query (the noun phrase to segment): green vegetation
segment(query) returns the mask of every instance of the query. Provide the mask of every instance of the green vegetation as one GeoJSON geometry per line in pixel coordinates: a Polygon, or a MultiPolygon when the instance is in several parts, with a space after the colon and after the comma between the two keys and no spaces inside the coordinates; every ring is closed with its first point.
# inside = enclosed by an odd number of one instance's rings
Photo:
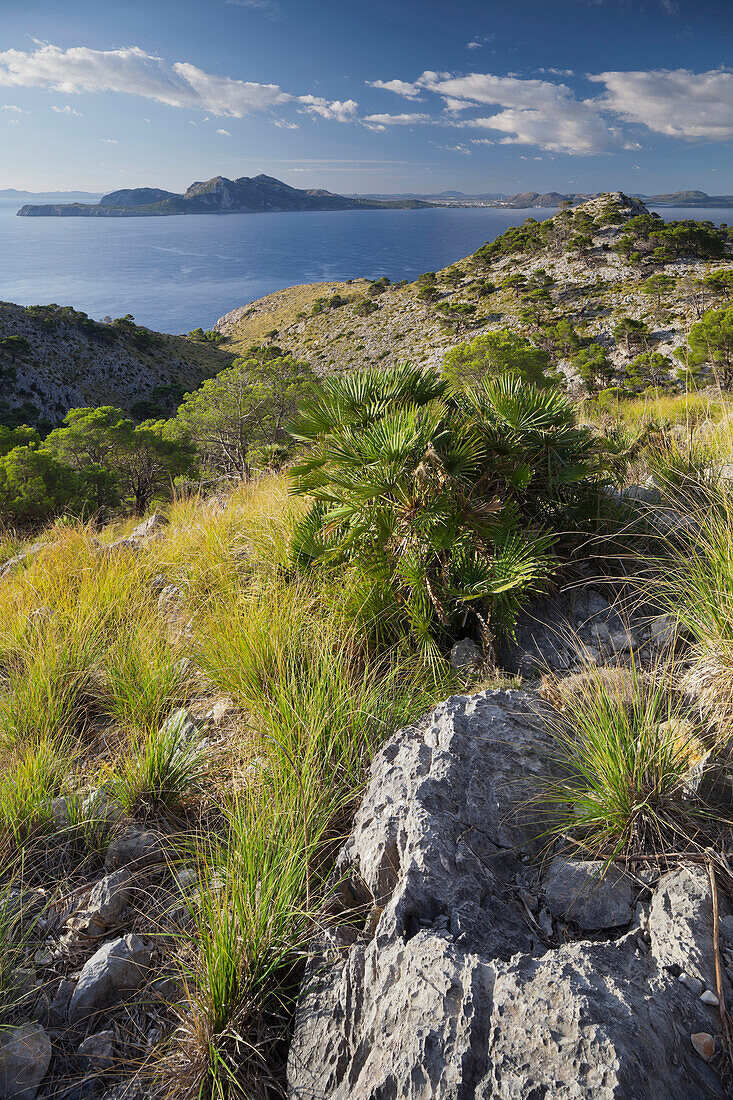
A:
{"type": "Polygon", "coordinates": [[[589,432],[577,427],[572,407],[557,391],[542,391],[507,375],[474,388],[448,393],[448,384],[435,373],[404,367],[327,379],[293,426],[297,438],[312,445],[312,451],[292,469],[294,490],[314,501],[298,528],[294,547],[299,562],[352,563],[368,581],[370,602],[384,632],[407,630],[421,652],[434,661],[440,656],[439,640],[452,639],[470,618],[489,647],[492,632],[511,632],[521,602],[549,575],[548,549],[556,540],[555,530],[586,519],[599,481],[595,442],[589,432]]]}
{"type": "Polygon", "coordinates": [[[539,386],[547,385],[550,380],[548,376],[550,360],[547,352],[531,343],[526,337],[519,335],[508,329],[501,329],[492,332],[479,335],[473,341],[459,345],[451,349],[445,359],[443,368],[446,378],[456,385],[501,377],[506,374],[513,374],[523,381],[539,386]]]}

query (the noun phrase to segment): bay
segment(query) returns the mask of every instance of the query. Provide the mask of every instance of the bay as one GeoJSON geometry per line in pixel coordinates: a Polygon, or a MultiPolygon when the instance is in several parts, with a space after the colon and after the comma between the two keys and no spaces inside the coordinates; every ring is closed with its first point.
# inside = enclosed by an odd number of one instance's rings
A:
{"type": "MultiPolygon", "coordinates": [[[[17,203],[0,199],[0,299],[26,305],[55,302],[80,309],[97,319],[131,313],[139,323],[164,332],[184,332],[198,326],[209,328],[222,314],[284,287],[311,282],[386,275],[394,281],[444,267],[531,216],[541,220],[557,212],[552,209],[516,210],[469,208],[209,215],[120,219],[70,218],[17,218],[17,203]]],[[[686,218],[726,220],[727,210],[658,209],[664,219],[686,218]]]]}

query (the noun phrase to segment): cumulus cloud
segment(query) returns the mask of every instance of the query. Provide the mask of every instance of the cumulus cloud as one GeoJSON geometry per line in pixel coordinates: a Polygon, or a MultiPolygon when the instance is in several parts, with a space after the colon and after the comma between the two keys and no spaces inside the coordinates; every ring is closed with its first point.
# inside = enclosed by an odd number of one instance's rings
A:
{"type": "Polygon", "coordinates": [[[393,79],[388,81],[378,80],[366,82],[368,86],[375,88],[389,91],[409,99],[419,99],[420,91],[416,84],[398,79],[393,79]]]}
{"type": "Polygon", "coordinates": [[[358,108],[358,103],[351,99],[344,101],[329,101],[323,98],[310,95],[296,97],[297,102],[304,105],[304,110],[329,120],[344,122],[352,121],[358,108]]]}
{"type": "Polygon", "coordinates": [[[278,128],[292,130],[296,130],[300,128],[297,123],[282,119],[274,119],[273,124],[278,128]]]}
{"type": "Polygon", "coordinates": [[[51,110],[58,114],[68,115],[78,117],[83,117],[82,113],[67,105],[60,107],[52,104],[51,110]]]}
{"type": "Polygon", "coordinates": [[[733,137],[733,72],[721,69],[697,73],[685,69],[648,71],[608,72],[588,76],[589,80],[603,84],[606,89],[600,100],[604,108],[613,112],[626,122],[642,124],[652,131],[669,136],[689,139],[704,138],[715,140],[727,140],[733,137]]]}
{"type": "Polygon", "coordinates": [[[481,36],[476,35],[468,42],[466,48],[472,50],[481,49],[486,44],[496,39],[495,33],[481,36]]]}
{"type": "Polygon", "coordinates": [[[326,117],[341,120],[354,114],[357,105],[352,101],[330,103],[321,97],[293,95],[283,91],[279,85],[251,82],[210,74],[187,62],[169,62],[138,47],[104,51],[83,47],[64,49],[44,43],[31,52],[15,50],[0,51],[0,87],[42,87],[68,94],[111,92],[131,94],[179,108],[198,108],[217,116],[242,117],[253,112],[288,103],[304,103],[307,109],[326,117]]]}
{"type": "Polygon", "coordinates": [[[11,104],[6,104],[4,105],[0,105],[0,110],[8,111],[19,114],[27,114],[28,112],[15,105],[11,104]]]}
{"type": "Polygon", "coordinates": [[[103,139],[99,139],[104,143],[109,144],[118,144],[118,140],[116,139],[112,139],[107,138],[103,139]]]}
{"type": "Polygon", "coordinates": [[[366,116],[361,120],[369,129],[382,130],[389,126],[411,125],[430,121],[430,115],[422,113],[402,113],[400,114],[374,114],[366,116]]]}
{"type": "Polygon", "coordinates": [[[231,136],[231,133],[227,130],[223,128],[216,129],[216,133],[223,136],[231,136]]]}
{"type": "Polygon", "coordinates": [[[475,73],[457,77],[427,71],[417,83],[443,97],[449,111],[465,110],[478,104],[489,104],[504,108],[493,115],[456,122],[455,126],[491,129],[503,133],[502,144],[536,145],[548,151],[582,154],[593,154],[625,144],[618,128],[607,123],[594,100],[578,100],[567,85],[543,80],[475,73]]]}

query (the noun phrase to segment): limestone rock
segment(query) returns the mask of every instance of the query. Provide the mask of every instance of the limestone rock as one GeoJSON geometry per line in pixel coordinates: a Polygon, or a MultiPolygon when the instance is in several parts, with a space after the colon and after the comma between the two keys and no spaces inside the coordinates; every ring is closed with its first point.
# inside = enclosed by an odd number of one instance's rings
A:
{"type": "Polygon", "coordinates": [[[51,544],[47,543],[36,543],[24,551],[14,556],[0,564],[0,579],[10,575],[29,563],[39,554],[51,544]]]}
{"type": "Polygon", "coordinates": [[[452,667],[459,670],[464,669],[476,668],[482,663],[482,654],[478,645],[471,638],[463,638],[454,644],[450,653],[450,663],[452,667]]]}
{"type": "Polygon", "coordinates": [[[132,897],[133,878],[127,866],[106,876],[93,887],[85,903],[83,912],[73,918],[74,927],[78,930],[84,929],[88,934],[101,934],[108,929],[117,926],[132,897]]]}
{"type": "Polygon", "coordinates": [[[4,1100],[35,1100],[39,1087],[49,1068],[52,1053],[50,1040],[44,1029],[37,1023],[25,1023],[13,1029],[0,1031],[0,1097],[4,1100]]]}
{"type": "Polygon", "coordinates": [[[135,935],[128,935],[108,942],[98,949],[83,967],[69,1005],[69,1020],[73,1025],[82,1022],[99,1012],[115,1004],[127,994],[139,988],[146,981],[151,955],[149,948],[135,935]]]}
{"type": "Polygon", "coordinates": [[[708,876],[704,867],[697,865],[680,867],[664,876],[658,883],[650,906],[648,927],[653,952],[662,967],[675,968],[701,981],[703,989],[715,986],[715,968],[712,941],[712,901],[708,876]]]}
{"type": "Polygon", "coordinates": [[[114,1064],[114,1031],[106,1030],[89,1035],[79,1046],[77,1052],[84,1066],[93,1071],[102,1072],[111,1068],[114,1064]]]}
{"type": "Polygon", "coordinates": [[[139,870],[158,862],[163,856],[163,848],[157,835],[151,831],[131,828],[122,833],[112,841],[107,850],[105,861],[105,870],[111,872],[127,866],[132,870],[139,870]]]}
{"type": "MultiPolygon", "coordinates": [[[[659,884],[651,946],[646,943],[643,908],[619,937],[597,936],[548,946],[523,898],[534,873],[529,860],[541,851],[546,820],[532,816],[538,776],[547,773],[550,744],[536,715],[537,700],[518,692],[486,692],[473,696],[455,696],[436,709],[423,729],[409,728],[394,736],[378,755],[351,834],[336,863],[333,924],[314,941],[299,1000],[288,1065],[289,1100],[550,1100],[690,1100],[697,1096],[725,1097],[725,1090],[714,1068],[696,1055],[689,1036],[710,1029],[710,1010],[677,981],[677,953],[683,946],[702,960],[710,942],[702,884],[695,879],[690,910],[670,912],[665,900],[677,897],[668,875],[659,884]]],[[[612,919],[631,917],[626,885],[621,883],[612,919]]]]}
{"type": "Polygon", "coordinates": [[[180,587],[174,584],[168,584],[160,591],[157,602],[158,613],[164,618],[169,619],[175,619],[182,613],[184,604],[183,592],[180,587]]]}
{"type": "Polygon", "coordinates": [[[603,864],[598,862],[567,860],[556,858],[552,863],[545,878],[544,884],[548,908],[554,917],[572,921],[585,931],[596,931],[611,927],[628,925],[631,921],[634,892],[632,881],[613,865],[604,870],[603,864]]]}

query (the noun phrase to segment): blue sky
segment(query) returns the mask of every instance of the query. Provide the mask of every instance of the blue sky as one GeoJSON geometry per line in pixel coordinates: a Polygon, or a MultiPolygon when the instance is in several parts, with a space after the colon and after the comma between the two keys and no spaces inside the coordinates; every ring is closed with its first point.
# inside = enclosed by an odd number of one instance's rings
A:
{"type": "Polygon", "coordinates": [[[649,193],[695,186],[711,193],[733,193],[733,7],[729,0],[247,0],[62,0],[0,0],[0,188],[107,190],[127,186],[157,185],[180,191],[195,179],[270,173],[296,186],[321,186],[347,192],[585,190],[620,188],[649,193]]]}

